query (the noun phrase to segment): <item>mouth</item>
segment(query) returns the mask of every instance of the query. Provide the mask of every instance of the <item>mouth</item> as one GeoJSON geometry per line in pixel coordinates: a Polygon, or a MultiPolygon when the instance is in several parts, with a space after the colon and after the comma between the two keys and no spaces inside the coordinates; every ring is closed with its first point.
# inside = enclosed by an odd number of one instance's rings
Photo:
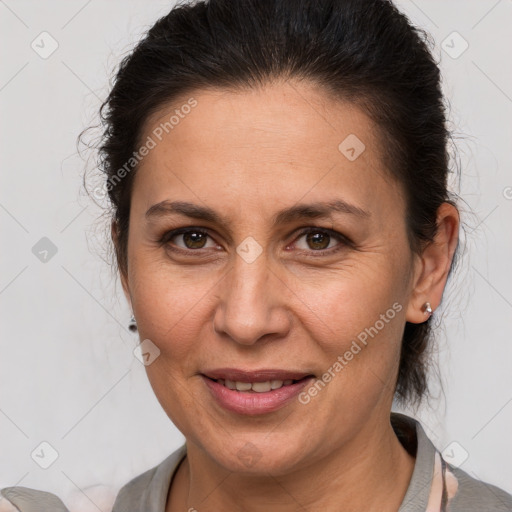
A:
{"type": "Polygon", "coordinates": [[[217,369],[203,372],[201,376],[210,392],[217,403],[227,410],[241,414],[253,415],[271,412],[281,408],[290,403],[316,376],[311,373],[277,370],[242,371],[235,369],[217,369]]]}

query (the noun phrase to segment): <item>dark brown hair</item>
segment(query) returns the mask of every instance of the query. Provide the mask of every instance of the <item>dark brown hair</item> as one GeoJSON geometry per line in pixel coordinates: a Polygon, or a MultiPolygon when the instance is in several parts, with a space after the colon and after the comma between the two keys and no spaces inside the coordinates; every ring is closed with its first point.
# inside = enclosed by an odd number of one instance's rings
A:
{"type": "MultiPolygon", "coordinates": [[[[211,88],[238,90],[264,85],[277,78],[305,80],[318,85],[334,97],[350,101],[361,108],[377,123],[387,140],[385,162],[391,176],[402,184],[406,196],[408,233],[412,251],[419,253],[436,235],[436,212],[443,202],[455,203],[447,188],[449,168],[448,143],[451,137],[446,126],[444,99],[441,90],[439,69],[428,48],[428,36],[409,22],[388,0],[205,0],[178,4],[168,14],[157,21],[129,55],[122,60],[110,93],[100,110],[104,131],[100,149],[101,169],[105,175],[114,224],[115,252],[119,270],[125,274],[127,267],[127,242],[132,184],[137,167],[131,156],[139,145],[144,125],[150,115],[165,105],[195,91],[211,88]]],[[[399,403],[419,403],[427,393],[428,352],[432,319],[420,324],[405,323],[395,397],[399,403]]]]}

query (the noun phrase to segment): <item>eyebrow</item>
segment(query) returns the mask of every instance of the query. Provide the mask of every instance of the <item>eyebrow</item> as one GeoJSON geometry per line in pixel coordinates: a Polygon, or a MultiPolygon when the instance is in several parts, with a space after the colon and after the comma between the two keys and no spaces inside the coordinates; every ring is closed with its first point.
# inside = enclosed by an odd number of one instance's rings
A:
{"type": "MultiPolygon", "coordinates": [[[[370,212],[340,199],[327,202],[317,202],[306,204],[300,204],[281,210],[275,214],[272,220],[272,225],[274,226],[288,223],[305,218],[309,219],[322,218],[328,218],[335,212],[346,214],[350,214],[362,219],[370,218],[370,212]]],[[[227,224],[227,218],[221,215],[211,208],[194,204],[189,202],[164,200],[150,207],[146,212],[145,216],[147,220],[164,217],[177,214],[200,220],[206,221],[219,224],[227,224]]]]}

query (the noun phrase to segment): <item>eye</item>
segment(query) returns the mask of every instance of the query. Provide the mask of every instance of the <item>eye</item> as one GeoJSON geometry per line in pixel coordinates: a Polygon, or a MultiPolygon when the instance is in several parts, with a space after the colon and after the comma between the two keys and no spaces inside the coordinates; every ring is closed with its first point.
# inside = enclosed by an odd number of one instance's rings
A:
{"type": "MultiPolygon", "coordinates": [[[[164,245],[170,244],[169,247],[174,250],[195,250],[208,248],[207,243],[210,236],[205,230],[199,228],[189,227],[170,231],[165,233],[159,242],[164,245]]],[[[213,245],[209,247],[214,247],[217,245],[212,241],[213,245]]]]}
{"type": "Polygon", "coordinates": [[[314,227],[308,227],[300,232],[298,237],[293,245],[301,251],[305,251],[327,253],[333,253],[351,244],[350,241],[343,235],[332,230],[314,227]],[[299,241],[303,238],[303,242],[299,241]]]}

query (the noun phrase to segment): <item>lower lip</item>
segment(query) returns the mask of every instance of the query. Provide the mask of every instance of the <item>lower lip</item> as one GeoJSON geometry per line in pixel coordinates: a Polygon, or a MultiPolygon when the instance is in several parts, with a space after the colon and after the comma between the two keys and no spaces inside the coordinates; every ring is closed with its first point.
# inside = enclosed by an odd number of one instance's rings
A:
{"type": "Polygon", "coordinates": [[[291,402],[315,377],[308,377],[290,385],[266,392],[244,392],[232,390],[217,382],[202,375],[203,380],[218,404],[228,410],[239,414],[252,415],[264,414],[278,410],[291,402]]]}

